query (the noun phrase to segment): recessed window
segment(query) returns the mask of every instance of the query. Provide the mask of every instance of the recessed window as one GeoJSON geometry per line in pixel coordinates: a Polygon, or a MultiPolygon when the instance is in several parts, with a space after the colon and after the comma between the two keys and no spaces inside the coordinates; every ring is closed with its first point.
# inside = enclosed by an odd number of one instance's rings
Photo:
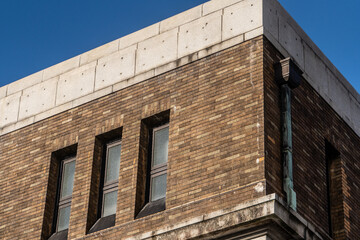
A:
{"type": "Polygon", "coordinates": [[[88,216],[88,221],[87,225],[88,233],[92,233],[98,231],[114,226],[117,206],[119,175],[121,160],[121,137],[122,129],[120,128],[103,134],[96,137],[95,142],[94,155],[94,159],[92,175],[91,191],[92,195],[90,196],[88,216]]]}
{"type": "Polygon", "coordinates": [[[150,117],[146,119],[142,120],[140,134],[140,147],[138,169],[137,186],[135,210],[135,214],[136,218],[140,218],[161,211],[165,210],[167,183],[168,156],[169,134],[169,119],[170,111],[166,111],[150,117]]]}
{"type": "Polygon", "coordinates": [[[329,235],[334,239],[340,239],[344,230],[344,210],[343,205],[342,170],[342,166],[340,153],[327,141],[325,143],[326,170],[327,176],[327,187],[328,209],[328,217],[329,235]]]}
{"type": "Polygon", "coordinates": [[[168,152],[169,132],[169,128],[168,124],[167,124],[160,127],[153,129],[153,137],[152,156],[150,176],[150,201],[152,202],[166,197],[166,188],[167,170],[168,152]]]}
{"type": "Polygon", "coordinates": [[[70,212],[72,196],[75,168],[75,157],[63,160],[61,164],[61,174],[60,172],[61,177],[60,190],[59,198],[57,208],[57,217],[56,232],[61,232],[59,231],[67,230],[69,226],[70,212]]]}
{"type": "Polygon", "coordinates": [[[107,144],[106,154],[105,173],[105,178],[102,191],[103,192],[102,205],[102,218],[116,213],[117,197],[118,183],[120,164],[121,143],[119,140],[118,142],[107,144]]]}
{"type": "Polygon", "coordinates": [[[59,240],[67,239],[67,235],[70,221],[71,206],[74,183],[76,159],[77,144],[58,150],[51,154],[51,156],[48,183],[44,216],[42,230],[42,239],[59,240]]]}

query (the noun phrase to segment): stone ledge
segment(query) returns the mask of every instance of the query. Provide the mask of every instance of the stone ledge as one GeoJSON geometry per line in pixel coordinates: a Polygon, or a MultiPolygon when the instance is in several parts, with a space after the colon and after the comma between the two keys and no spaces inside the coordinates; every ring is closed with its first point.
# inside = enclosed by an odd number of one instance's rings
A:
{"type": "Polygon", "coordinates": [[[290,239],[311,239],[315,240],[326,239],[331,239],[325,234],[320,235],[316,228],[306,221],[297,213],[287,208],[283,201],[275,194],[271,194],[257,199],[240,204],[232,208],[221,210],[207,214],[198,216],[172,226],[168,226],[154,231],[148,232],[125,239],[130,240],[153,239],[228,239],[231,237],[243,237],[240,239],[256,239],[260,237],[269,237],[264,239],[277,239],[281,240],[290,239]]]}

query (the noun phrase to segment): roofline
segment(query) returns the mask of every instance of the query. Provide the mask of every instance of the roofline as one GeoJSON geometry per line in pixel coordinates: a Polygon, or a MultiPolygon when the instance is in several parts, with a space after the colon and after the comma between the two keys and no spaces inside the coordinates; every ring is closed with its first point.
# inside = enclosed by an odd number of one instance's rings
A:
{"type": "Polygon", "coordinates": [[[292,57],[302,71],[304,77],[360,137],[360,96],[351,85],[306,34],[296,22],[276,0],[212,0],[179,14],[60,63],[14,82],[0,88],[0,136],[16,130],[127,87],[202,58],[264,34],[276,48],[286,57],[292,57]]]}

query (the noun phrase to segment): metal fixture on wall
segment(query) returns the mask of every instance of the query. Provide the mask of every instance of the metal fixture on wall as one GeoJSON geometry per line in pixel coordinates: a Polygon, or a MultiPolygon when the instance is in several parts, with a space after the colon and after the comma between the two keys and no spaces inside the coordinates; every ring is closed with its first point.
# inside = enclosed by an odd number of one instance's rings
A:
{"type": "Polygon", "coordinates": [[[283,187],[287,197],[287,203],[289,207],[296,211],[296,194],[293,188],[293,167],[292,144],[292,133],[291,102],[291,98],[292,90],[300,85],[301,81],[301,76],[302,72],[294,63],[290,58],[285,58],[275,65],[276,72],[275,77],[276,82],[280,85],[281,99],[281,110],[282,114],[281,119],[282,152],[283,170],[283,187]]]}

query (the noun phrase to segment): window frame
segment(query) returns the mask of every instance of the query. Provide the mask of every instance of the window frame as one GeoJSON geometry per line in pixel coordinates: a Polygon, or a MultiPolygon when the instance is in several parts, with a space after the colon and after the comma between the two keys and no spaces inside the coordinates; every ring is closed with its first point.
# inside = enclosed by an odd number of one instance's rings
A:
{"type": "Polygon", "coordinates": [[[166,194],[168,187],[168,175],[170,156],[170,144],[171,140],[170,127],[170,109],[168,109],[142,119],[141,119],[139,139],[139,150],[137,170],[135,202],[134,215],[134,219],[138,219],[144,217],[166,210],[166,194]],[[168,140],[167,161],[165,164],[161,156],[162,152],[161,148],[157,149],[160,157],[157,162],[159,164],[154,168],[152,167],[154,158],[154,139],[156,131],[164,128],[168,128],[169,132],[168,140]],[[153,201],[151,199],[153,194],[151,193],[158,184],[165,185],[167,188],[159,188],[160,191],[156,192],[157,199],[153,201]],[[166,174],[166,182],[159,181],[155,181],[157,176],[162,177],[162,174],[166,174]],[[156,182],[154,185],[151,181],[156,182]]]}
{"type": "MultiPolygon", "coordinates": [[[[60,211],[62,208],[70,207],[71,210],[72,194],[68,196],[61,198],[61,194],[64,186],[64,171],[65,165],[71,162],[75,162],[75,164],[74,168],[77,168],[76,167],[76,156],[71,156],[69,157],[65,157],[62,161],[61,159],[60,171],[58,181],[59,179],[58,191],[57,195],[58,197],[56,209],[56,216],[55,233],[58,232],[66,231],[69,229],[58,230],[59,225],[59,221],[60,211]]],[[[74,176],[75,174],[75,169],[74,170],[74,176]]],[[[73,183],[72,182],[74,188],[74,181],[73,183]]]]}
{"type": "MultiPolygon", "coordinates": [[[[116,191],[116,195],[119,196],[119,179],[121,170],[122,140],[122,134],[123,126],[111,130],[95,136],[93,157],[93,163],[90,190],[93,194],[89,196],[88,214],[87,219],[86,234],[94,233],[115,226],[116,210],[114,214],[110,211],[106,212],[111,214],[104,217],[106,194],[116,191]],[[113,170],[114,166],[112,165],[116,164],[116,158],[112,159],[110,166],[109,164],[110,150],[115,150],[111,148],[116,146],[120,147],[119,166],[116,179],[113,171],[107,172],[109,169],[113,170]],[[108,180],[110,181],[105,182],[108,174],[114,176],[108,180]]],[[[117,210],[118,201],[116,198],[116,208],[117,210]]]]}
{"type": "MultiPolygon", "coordinates": [[[[152,198],[152,186],[153,180],[154,178],[162,175],[165,174],[167,175],[168,163],[168,156],[167,154],[167,159],[165,163],[157,165],[156,167],[153,166],[154,162],[155,136],[155,132],[167,128],[169,128],[169,123],[167,123],[160,126],[152,128],[152,133],[151,152],[150,166],[149,177],[149,197],[148,202],[153,202],[157,201],[161,199],[158,199],[153,201],[152,198]]],[[[166,199],[166,193],[165,195],[164,199],[165,197],[166,199]]]]}
{"type": "Polygon", "coordinates": [[[341,172],[342,164],[341,154],[329,141],[325,140],[325,153],[326,175],[327,197],[328,230],[329,235],[335,239],[338,233],[344,230],[344,211],[342,203],[343,191],[341,173],[338,177],[335,172],[341,172]]]}
{"type": "MultiPolygon", "coordinates": [[[[103,218],[108,216],[104,216],[104,206],[105,194],[110,193],[116,191],[118,192],[118,189],[119,179],[111,181],[107,183],[106,184],[107,170],[108,168],[109,150],[112,146],[113,147],[120,145],[122,149],[122,139],[118,139],[118,140],[111,141],[105,144],[106,149],[104,159],[103,157],[104,165],[104,169],[102,182],[101,187],[101,210],[99,218],[103,218]]],[[[121,157],[121,149],[120,151],[119,167],[118,171],[120,171],[121,157]]]]}

